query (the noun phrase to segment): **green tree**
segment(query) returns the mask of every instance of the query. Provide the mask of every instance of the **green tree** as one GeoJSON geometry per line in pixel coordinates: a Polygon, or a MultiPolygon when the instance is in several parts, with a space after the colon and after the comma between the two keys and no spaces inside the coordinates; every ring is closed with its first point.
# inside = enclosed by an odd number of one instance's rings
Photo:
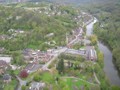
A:
{"type": "Polygon", "coordinates": [[[41,79],[40,75],[38,74],[34,76],[33,79],[34,81],[39,82],[41,79]]]}
{"type": "Polygon", "coordinates": [[[22,85],[21,89],[24,90],[26,90],[26,86],[22,85]]]}
{"type": "Polygon", "coordinates": [[[97,36],[96,35],[92,35],[90,38],[92,45],[98,44],[97,43],[97,36]]]}
{"type": "Polygon", "coordinates": [[[99,65],[103,68],[104,64],[103,59],[104,61],[104,56],[102,52],[98,52],[98,61],[99,65]]]}
{"type": "Polygon", "coordinates": [[[59,74],[64,73],[64,60],[62,59],[58,61],[57,69],[59,73],[59,74]]]}

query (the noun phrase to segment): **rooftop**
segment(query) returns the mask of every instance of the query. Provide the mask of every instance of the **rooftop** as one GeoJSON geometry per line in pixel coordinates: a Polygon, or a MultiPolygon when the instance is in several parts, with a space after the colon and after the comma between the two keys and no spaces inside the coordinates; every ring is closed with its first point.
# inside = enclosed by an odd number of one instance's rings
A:
{"type": "Polygon", "coordinates": [[[12,58],[10,57],[0,57],[0,60],[7,62],[5,63],[10,63],[12,58]]]}
{"type": "Polygon", "coordinates": [[[7,63],[5,61],[1,60],[0,61],[0,67],[7,66],[7,63]]]}
{"type": "Polygon", "coordinates": [[[6,74],[3,76],[3,80],[10,80],[11,78],[12,77],[8,74],[6,74]]]}

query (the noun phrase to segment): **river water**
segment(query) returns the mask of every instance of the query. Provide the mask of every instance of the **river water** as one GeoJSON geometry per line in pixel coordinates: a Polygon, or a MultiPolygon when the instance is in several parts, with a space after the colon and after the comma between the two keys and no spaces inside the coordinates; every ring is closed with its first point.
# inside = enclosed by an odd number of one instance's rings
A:
{"type": "MultiPolygon", "coordinates": [[[[112,53],[107,46],[103,44],[100,42],[98,42],[98,45],[101,52],[103,52],[104,56],[104,71],[110,82],[110,84],[120,86],[120,76],[119,78],[118,72],[114,65],[112,60],[113,58],[112,57],[112,53]]],[[[93,26],[95,22],[96,24],[97,20],[96,18],[92,23],[88,24],[86,28],[87,29],[86,34],[88,36],[92,35],[93,31],[93,26]]]]}

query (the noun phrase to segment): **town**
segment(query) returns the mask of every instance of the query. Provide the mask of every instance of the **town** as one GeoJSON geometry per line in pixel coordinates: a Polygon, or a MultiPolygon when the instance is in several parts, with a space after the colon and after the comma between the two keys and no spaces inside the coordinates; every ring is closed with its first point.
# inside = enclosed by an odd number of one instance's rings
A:
{"type": "MultiPolygon", "coordinates": [[[[79,27],[78,27],[74,29],[70,32],[66,32],[64,38],[64,40],[65,44],[56,46],[57,42],[53,40],[51,41],[46,41],[43,43],[53,47],[47,48],[49,49],[44,50],[29,48],[25,48],[22,50],[20,50],[20,53],[15,53],[14,57],[13,56],[9,54],[9,55],[3,53],[6,51],[5,47],[1,47],[0,50],[0,76],[1,74],[0,80],[5,83],[0,87],[4,88],[8,88],[4,90],[12,90],[9,84],[12,85],[16,83],[17,85],[18,86],[13,89],[18,90],[44,90],[44,88],[47,88],[47,90],[59,90],[54,88],[61,88],[57,86],[60,83],[62,86],[62,82],[66,83],[70,80],[74,84],[72,88],[74,89],[69,89],[72,86],[68,87],[67,87],[63,85],[64,89],[63,90],[66,88],[69,90],[79,90],[77,86],[77,83],[83,83],[79,89],[84,90],[84,88],[97,88],[97,90],[99,90],[99,85],[100,83],[93,68],[96,63],[98,59],[97,55],[96,46],[94,43],[96,41],[92,41],[92,35],[87,37],[86,32],[86,26],[93,22],[94,22],[95,18],[91,15],[82,11],[78,15],[78,16],[73,17],[75,21],[79,27]],[[18,58],[15,56],[20,55],[22,59],[20,63],[22,65],[17,65],[17,62],[20,62],[18,61],[14,61],[14,58],[17,60],[18,58]],[[63,62],[64,72],[61,69],[60,64],[59,66],[61,60],[65,60],[63,62]],[[65,77],[62,73],[67,73],[66,74],[65,77]],[[53,86],[49,83],[54,83],[54,86],[53,86]],[[8,87],[5,86],[7,83],[8,87]],[[79,21],[81,20],[81,17],[83,21],[79,21]],[[58,75],[62,74],[63,76],[58,75]],[[66,81],[62,80],[65,79],[66,81]],[[87,74],[84,73],[86,72],[87,74]]],[[[25,10],[31,11],[35,13],[37,12],[46,14],[49,17],[63,15],[63,16],[68,13],[64,11],[62,12],[56,9],[60,6],[53,7],[55,6],[49,6],[53,9],[48,8],[50,7],[38,8],[33,8],[25,7],[25,10]]],[[[30,31],[25,31],[21,29],[9,29],[8,31],[8,35],[0,35],[0,40],[4,41],[6,40],[10,40],[18,38],[19,36],[23,37],[29,35],[30,31]]],[[[43,37],[47,38],[54,37],[56,33],[52,32],[47,34],[43,37]]],[[[23,17],[18,16],[20,17],[16,17],[16,21],[17,20],[23,17]]]]}

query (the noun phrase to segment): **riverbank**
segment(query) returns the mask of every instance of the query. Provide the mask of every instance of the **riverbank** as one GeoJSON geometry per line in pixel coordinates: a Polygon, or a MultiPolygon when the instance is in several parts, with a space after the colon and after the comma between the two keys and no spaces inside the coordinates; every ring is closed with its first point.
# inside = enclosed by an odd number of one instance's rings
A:
{"type": "MultiPolygon", "coordinates": [[[[104,54],[104,71],[106,75],[109,80],[111,85],[115,85],[119,86],[120,84],[120,80],[117,70],[114,65],[113,60],[112,53],[107,46],[100,42],[99,41],[98,46],[99,50],[104,54]]],[[[89,36],[93,34],[94,27],[93,29],[94,24],[97,22],[97,19],[95,19],[94,22],[90,23],[92,24],[87,25],[87,33],[85,33],[89,36]]]]}
{"type": "MultiPolygon", "coordinates": [[[[105,46],[106,46],[112,53],[113,49],[108,43],[109,42],[106,42],[98,38],[100,43],[101,43],[105,46]]],[[[117,68],[119,68],[116,64],[116,59],[113,54],[112,57],[113,59],[112,60],[116,69],[117,69],[119,76],[120,78],[120,70],[117,68]]]]}
{"type": "MultiPolygon", "coordinates": [[[[104,55],[104,71],[106,75],[109,80],[111,85],[115,85],[119,86],[120,84],[120,80],[117,70],[114,65],[113,62],[112,52],[109,50],[109,48],[102,43],[99,42],[98,45],[99,49],[104,55]]],[[[98,19],[94,20],[95,21],[90,24],[86,26],[88,27],[86,27],[87,29],[87,35],[89,36],[93,34],[93,31],[94,27],[93,29],[94,24],[98,21],[96,20],[98,19]]]]}

